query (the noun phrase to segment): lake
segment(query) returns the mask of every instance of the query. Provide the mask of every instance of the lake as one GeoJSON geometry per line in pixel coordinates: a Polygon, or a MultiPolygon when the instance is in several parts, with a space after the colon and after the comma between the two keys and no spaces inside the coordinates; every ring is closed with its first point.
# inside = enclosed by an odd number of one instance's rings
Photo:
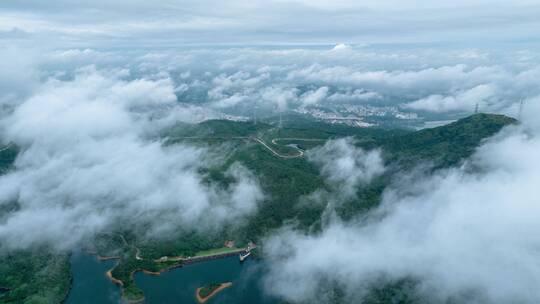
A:
{"type": "Polygon", "coordinates": [[[72,287],[65,303],[68,304],[93,304],[97,303],[110,304],[116,304],[120,303],[121,296],[121,292],[119,287],[115,285],[106,277],[105,273],[115,265],[116,261],[112,260],[104,261],[100,261],[94,256],[84,253],[76,252],[71,255],[71,269],[73,277],[72,287]]]}
{"type": "MultiPolygon", "coordinates": [[[[265,295],[261,283],[261,275],[264,271],[264,263],[250,259],[241,264],[237,256],[215,260],[189,265],[163,273],[159,276],[151,276],[140,272],[135,275],[136,284],[142,289],[145,295],[145,303],[152,304],[163,304],[168,303],[191,304],[198,303],[195,299],[195,292],[196,288],[212,283],[232,282],[233,286],[224,290],[207,302],[211,304],[237,303],[253,304],[257,303],[264,304],[275,304],[280,302],[276,299],[265,295]]],[[[72,255],[71,261],[73,276],[73,285],[66,302],[68,304],[80,304],[93,303],[116,304],[121,302],[121,293],[119,287],[110,282],[104,273],[115,265],[115,261],[100,261],[92,255],[76,253],[72,255]]]]}

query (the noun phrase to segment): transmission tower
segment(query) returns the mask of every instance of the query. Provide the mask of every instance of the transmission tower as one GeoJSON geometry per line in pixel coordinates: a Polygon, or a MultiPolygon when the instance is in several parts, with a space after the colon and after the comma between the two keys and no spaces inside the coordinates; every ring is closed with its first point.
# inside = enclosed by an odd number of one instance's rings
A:
{"type": "Polygon", "coordinates": [[[479,108],[479,106],[478,101],[475,106],[475,109],[474,114],[478,114],[479,108]]]}

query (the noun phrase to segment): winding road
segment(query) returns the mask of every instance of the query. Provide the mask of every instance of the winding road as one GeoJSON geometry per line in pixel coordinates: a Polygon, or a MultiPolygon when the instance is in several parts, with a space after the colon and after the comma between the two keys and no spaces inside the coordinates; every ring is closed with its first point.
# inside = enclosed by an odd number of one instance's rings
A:
{"type": "MultiPolygon", "coordinates": [[[[297,148],[297,153],[292,155],[282,154],[267,144],[262,138],[253,136],[247,137],[204,137],[193,136],[189,137],[170,137],[169,140],[182,139],[192,139],[207,140],[211,139],[228,140],[235,139],[252,140],[261,145],[271,152],[275,156],[284,159],[290,159],[302,157],[304,156],[304,151],[298,148],[297,148]]],[[[324,139],[306,138],[275,138],[270,141],[275,145],[278,145],[278,141],[284,140],[307,141],[319,141],[324,142],[324,139]]]]}
{"type": "Polygon", "coordinates": [[[271,140],[272,144],[277,145],[278,145],[278,141],[286,140],[299,141],[307,141],[320,142],[324,142],[327,140],[325,139],[307,138],[275,138],[271,140]]]}
{"type": "MultiPolygon", "coordinates": [[[[298,150],[298,154],[292,155],[287,155],[281,154],[273,149],[273,148],[267,145],[262,139],[257,137],[253,137],[252,139],[262,145],[266,148],[273,154],[278,157],[285,159],[296,158],[301,157],[304,155],[304,151],[302,151],[301,149],[295,148],[298,150]]],[[[274,142],[274,140],[271,141],[274,142]]]]}

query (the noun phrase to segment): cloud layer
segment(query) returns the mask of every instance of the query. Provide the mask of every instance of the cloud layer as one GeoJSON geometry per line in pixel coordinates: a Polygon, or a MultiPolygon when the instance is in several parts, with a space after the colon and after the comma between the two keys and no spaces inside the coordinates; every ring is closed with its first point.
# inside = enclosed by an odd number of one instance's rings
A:
{"type": "Polygon", "coordinates": [[[30,97],[16,105],[2,120],[3,141],[17,144],[21,149],[13,170],[0,177],[0,204],[7,204],[16,200],[21,208],[9,214],[0,224],[0,238],[2,247],[27,247],[37,244],[49,244],[61,248],[68,248],[98,232],[127,227],[146,226],[148,234],[167,233],[182,228],[210,232],[233,220],[237,223],[257,210],[257,204],[263,197],[256,178],[239,164],[231,166],[225,174],[234,181],[226,188],[205,182],[201,169],[216,163],[220,157],[205,149],[180,145],[164,146],[150,135],[169,118],[161,113],[165,111],[177,121],[176,111],[170,109],[175,107],[176,99],[172,82],[168,77],[153,79],[144,78],[126,79],[129,73],[121,69],[99,71],[91,66],[75,70],[65,81],[53,76],[42,83],[30,97]]]}
{"type": "Polygon", "coordinates": [[[0,5],[3,14],[0,20],[0,40],[49,42],[57,46],[92,46],[97,47],[106,45],[125,46],[177,46],[181,44],[230,44],[343,43],[335,51],[343,51],[346,43],[402,42],[475,43],[479,40],[487,44],[495,42],[538,42],[538,33],[529,30],[538,26],[537,16],[540,9],[538,2],[533,0],[499,1],[478,0],[443,3],[421,0],[395,1],[356,1],[350,0],[332,1],[328,0],[312,1],[285,0],[257,1],[234,0],[225,2],[212,0],[195,1],[191,0],[177,1],[169,0],[151,4],[144,1],[80,1],[76,4],[63,0],[48,1],[46,6],[39,1],[21,1],[7,0],[0,5]]]}
{"type": "Polygon", "coordinates": [[[20,65],[26,73],[16,73],[8,81],[24,80],[25,85],[16,86],[19,92],[9,92],[13,86],[9,85],[6,78],[2,100],[12,99],[23,90],[28,91],[39,78],[54,76],[72,77],[75,70],[92,64],[98,69],[130,71],[126,78],[168,79],[171,83],[172,92],[185,108],[173,108],[182,119],[191,116],[186,114],[196,110],[195,121],[207,117],[219,117],[219,112],[250,117],[256,107],[260,115],[269,115],[278,111],[318,108],[340,110],[358,107],[363,111],[368,107],[391,107],[428,116],[463,116],[472,113],[478,103],[480,111],[503,113],[516,117],[520,100],[534,97],[540,94],[536,80],[540,74],[539,60],[537,52],[513,49],[498,51],[475,49],[438,49],[434,48],[418,49],[387,49],[356,46],[334,50],[331,46],[323,48],[214,48],[186,48],[173,51],[103,51],[88,49],[77,49],[45,51],[39,56],[26,56],[24,60],[39,66],[38,73],[29,71],[29,63],[20,65]]]}
{"type": "Polygon", "coordinates": [[[368,184],[374,178],[382,174],[385,170],[383,160],[379,150],[367,151],[354,146],[354,140],[351,138],[341,138],[343,139],[330,140],[321,147],[313,149],[308,151],[307,156],[308,160],[316,164],[320,169],[321,174],[334,189],[334,195],[338,195],[343,199],[354,197],[359,186],[368,184]]]}
{"type": "Polygon", "coordinates": [[[431,303],[446,303],[450,300],[466,303],[538,303],[540,295],[536,287],[540,282],[540,266],[538,262],[540,238],[536,232],[540,229],[538,218],[540,208],[538,184],[540,180],[540,132],[533,113],[540,114],[537,99],[531,102],[524,126],[509,127],[480,147],[470,161],[475,170],[467,165],[428,176],[400,179],[386,190],[381,207],[368,217],[345,223],[337,219],[327,225],[319,235],[308,235],[288,229],[270,239],[265,248],[267,257],[272,265],[266,286],[269,291],[295,302],[323,301],[329,282],[335,282],[344,288],[348,301],[365,294],[372,284],[380,284],[380,280],[393,282],[404,279],[412,279],[417,282],[416,293],[431,303]]]}
{"type": "MultiPolygon", "coordinates": [[[[0,65],[13,76],[0,76],[1,134],[3,143],[12,142],[23,148],[13,171],[0,177],[0,205],[17,199],[22,207],[0,221],[0,238],[4,247],[27,247],[37,243],[53,243],[65,249],[98,232],[113,229],[117,223],[147,226],[153,235],[185,227],[213,231],[221,224],[237,222],[254,213],[264,196],[255,177],[238,163],[226,173],[234,182],[225,188],[206,182],[202,170],[220,159],[215,151],[182,145],[164,146],[154,135],[179,121],[194,122],[227,114],[250,116],[255,107],[261,115],[312,107],[337,107],[343,104],[396,107],[419,113],[426,111],[446,115],[471,113],[478,102],[480,110],[517,115],[520,98],[524,100],[524,126],[509,130],[482,147],[471,162],[481,171],[472,173],[468,166],[421,178],[410,184],[395,184],[385,194],[383,205],[368,222],[359,219],[346,224],[335,218],[317,235],[305,235],[289,229],[271,238],[265,247],[268,260],[275,265],[268,279],[270,291],[293,301],[321,299],[318,290],[324,282],[334,281],[345,287],[348,296],[355,296],[379,278],[398,279],[409,276],[419,281],[418,292],[434,302],[455,298],[478,302],[503,303],[513,300],[534,304],[540,299],[532,285],[538,285],[540,272],[534,259],[538,245],[535,196],[540,166],[537,117],[540,91],[536,83],[540,72],[537,55],[534,51],[463,49],[438,51],[431,49],[382,49],[355,46],[315,48],[203,48],[151,51],[110,51],[90,49],[68,49],[21,52],[19,48],[2,50],[0,65]],[[289,255],[282,256],[285,247],[289,255]]],[[[340,139],[308,153],[332,187],[351,197],[358,187],[383,171],[380,154],[356,149],[350,140],[340,139]]]]}

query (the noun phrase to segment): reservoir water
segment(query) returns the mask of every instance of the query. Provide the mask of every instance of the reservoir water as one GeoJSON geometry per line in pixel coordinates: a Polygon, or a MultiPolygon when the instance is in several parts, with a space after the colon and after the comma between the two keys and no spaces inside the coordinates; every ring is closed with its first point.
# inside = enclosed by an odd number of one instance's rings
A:
{"type": "Polygon", "coordinates": [[[109,304],[116,304],[120,303],[121,296],[121,292],[119,287],[115,285],[106,277],[105,273],[115,265],[116,261],[112,260],[104,261],[100,261],[94,256],[87,254],[77,252],[72,254],[71,259],[71,268],[73,279],[70,292],[65,303],[68,304],[94,304],[98,303],[109,304]]]}
{"type": "MultiPolygon", "coordinates": [[[[233,286],[224,290],[211,299],[206,303],[215,304],[233,303],[242,304],[277,304],[278,300],[265,294],[261,285],[261,275],[264,263],[249,259],[240,264],[238,257],[229,257],[185,266],[163,273],[159,276],[148,275],[140,272],[135,275],[136,284],[142,289],[145,295],[145,304],[167,304],[171,303],[186,304],[195,304],[195,290],[199,287],[212,283],[232,282],[233,286]]],[[[71,259],[73,278],[72,288],[66,302],[68,304],[101,303],[108,304],[117,304],[121,302],[121,294],[120,289],[109,281],[104,273],[115,265],[115,261],[99,261],[95,257],[85,254],[74,254],[71,259]]]]}

